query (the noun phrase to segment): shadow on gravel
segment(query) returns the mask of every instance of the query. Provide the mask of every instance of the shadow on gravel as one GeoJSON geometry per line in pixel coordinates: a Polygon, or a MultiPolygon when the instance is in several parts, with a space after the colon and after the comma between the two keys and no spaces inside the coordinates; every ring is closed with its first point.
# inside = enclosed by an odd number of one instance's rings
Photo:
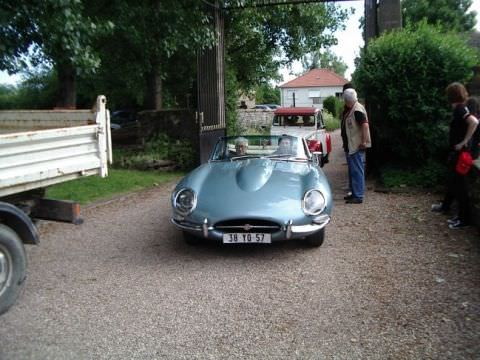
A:
{"type": "Polygon", "coordinates": [[[319,250],[319,248],[313,248],[309,246],[302,240],[296,240],[276,242],[269,244],[224,244],[220,242],[205,240],[200,241],[197,245],[190,245],[185,243],[180,232],[176,232],[174,237],[172,237],[164,245],[171,248],[166,251],[179,256],[185,256],[200,259],[229,258],[242,258],[246,259],[261,258],[287,258],[292,256],[296,256],[300,254],[313,252],[319,250]]]}

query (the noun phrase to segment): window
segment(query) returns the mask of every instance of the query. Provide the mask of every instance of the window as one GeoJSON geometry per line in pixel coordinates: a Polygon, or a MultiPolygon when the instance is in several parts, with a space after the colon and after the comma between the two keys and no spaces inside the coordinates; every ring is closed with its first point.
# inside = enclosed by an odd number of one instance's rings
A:
{"type": "Polygon", "coordinates": [[[313,104],[323,104],[323,102],[322,98],[318,97],[314,97],[313,99],[312,97],[313,104]]]}
{"type": "Polygon", "coordinates": [[[319,98],[320,96],[320,91],[318,90],[309,90],[308,95],[309,98],[319,98]]]}
{"type": "Polygon", "coordinates": [[[343,92],[336,92],[335,95],[337,98],[342,98],[343,94],[343,92]]]}

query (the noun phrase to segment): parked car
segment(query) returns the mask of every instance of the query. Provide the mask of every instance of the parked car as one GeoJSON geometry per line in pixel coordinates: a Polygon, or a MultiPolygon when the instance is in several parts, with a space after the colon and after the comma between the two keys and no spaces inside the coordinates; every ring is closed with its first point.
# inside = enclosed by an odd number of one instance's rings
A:
{"type": "Polygon", "coordinates": [[[135,125],[137,120],[136,116],[136,112],[132,110],[119,110],[112,112],[111,117],[111,122],[110,120],[112,130],[115,130],[135,125]]]}
{"type": "Polygon", "coordinates": [[[198,167],[182,179],[173,191],[171,199],[173,211],[171,222],[181,230],[187,243],[193,244],[202,239],[214,240],[226,243],[268,243],[292,239],[303,239],[312,246],[319,246],[324,242],[325,226],[329,223],[332,209],[332,196],[330,187],[326,177],[319,166],[319,154],[310,152],[305,139],[300,137],[271,135],[257,136],[223,137],[216,143],[208,162],[198,167]]]}
{"type": "Polygon", "coordinates": [[[255,105],[254,109],[275,110],[280,107],[280,105],[272,104],[259,104],[255,105]]]}
{"type": "Polygon", "coordinates": [[[276,109],[281,107],[280,105],[276,104],[266,104],[268,107],[274,110],[276,110],[276,109]]]}
{"type": "Polygon", "coordinates": [[[326,130],[321,110],[313,107],[281,107],[275,110],[272,125],[270,131],[272,135],[279,135],[284,134],[303,137],[307,140],[308,148],[313,152],[322,152],[320,166],[323,167],[329,160],[329,155],[332,149],[331,138],[326,130]]]}
{"type": "Polygon", "coordinates": [[[132,110],[118,110],[113,112],[112,111],[110,125],[112,137],[112,142],[115,144],[132,144],[137,142],[138,138],[138,131],[139,125],[137,119],[137,115],[136,111],[132,110]]]}
{"type": "Polygon", "coordinates": [[[272,109],[267,105],[263,104],[258,104],[254,106],[253,109],[267,110],[270,111],[274,109],[272,109]]]}

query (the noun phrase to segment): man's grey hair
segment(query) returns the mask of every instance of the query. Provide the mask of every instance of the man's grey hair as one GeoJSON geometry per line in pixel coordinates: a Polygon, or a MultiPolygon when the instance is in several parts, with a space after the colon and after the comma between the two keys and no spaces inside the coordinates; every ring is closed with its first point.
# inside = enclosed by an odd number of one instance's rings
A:
{"type": "Polygon", "coordinates": [[[350,89],[346,89],[343,93],[343,99],[347,102],[354,103],[358,101],[357,94],[357,92],[352,88],[348,88],[350,89]]]}
{"type": "Polygon", "coordinates": [[[236,139],[235,143],[236,147],[237,145],[241,145],[243,144],[248,146],[248,141],[247,139],[243,137],[240,137],[236,139]]]}

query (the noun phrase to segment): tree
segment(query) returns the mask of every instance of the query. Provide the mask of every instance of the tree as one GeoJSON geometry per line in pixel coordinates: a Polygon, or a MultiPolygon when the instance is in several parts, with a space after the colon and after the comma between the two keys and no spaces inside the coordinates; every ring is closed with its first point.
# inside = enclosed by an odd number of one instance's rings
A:
{"type": "Polygon", "coordinates": [[[279,104],[280,102],[280,91],[278,87],[273,87],[268,83],[263,83],[259,85],[258,85],[255,90],[255,99],[257,104],[279,104]]]}
{"type": "Polygon", "coordinates": [[[476,11],[467,12],[472,4],[472,0],[403,0],[401,4],[404,22],[405,25],[418,23],[424,20],[429,24],[434,25],[438,25],[447,30],[459,32],[464,32],[473,30],[476,24],[476,11]]]}
{"type": "Polygon", "coordinates": [[[144,103],[144,108],[155,109],[162,108],[164,90],[162,85],[167,78],[171,63],[173,72],[182,71],[184,64],[190,69],[196,62],[196,52],[214,45],[216,41],[214,29],[211,23],[211,14],[207,5],[202,0],[142,0],[134,2],[126,0],[111,1],[104,0],[100,1],[90,1],[89,12],[99,14],[103,21],[110,21],[115,24],[114,32],[96,42],[102,62],[101,78],[108,82],[112,88],[127,91],[130,96],[144,103]]]}
{"type": "Polygon", "coordinates": [[[292,5],[286,5],[230,11],[226,12],[225,28],[226,58],[227,63],[234,69],[240,85],[243,89],[247,90],[256,84],[279,78],[278,71],[279,66],[290,64],[295,60],[299,60],[307,53],[336,44],[335,31],[344,27],[344,22],[350,12],[346,10],[342,10],[332,3],[324,4],[292,5]]]}
{"type": "Polygon", "coordinates": [[[31,0],[3,0],[0,6],[0,69],[7,70],[10,74],[25,70],[31,65],[35,67],[41,64],[55,67],[58,77],[59,92],[57,100],[57,107],[75,107],[76,101],[75,85],[77,73],[94,72],[100,65],[99,59],[92,46],[92,41],[95,37],[107,32],[113,28],[113,24],[108,22],[100,25],[84,14],[83,2],[76,0],[31,0]]]}
{"type": "Polygon", "coordinates": [[[326,51],[316,51],[312,53],[305,55],[302,59],[302,64],[304,71],[321,68],[329,69],[339,75],[344,76],[346,71],[348,67],[346,63],[339,57],[327,49],[326,51]]]}
{"type": "Polygon", "coordinates": [[[167,76],[164,67],[175,53],[182,52],[185,56],[195,59],[195,52],[215,44],[215,34],[210,22],[210,14],[203,10],[207,7],[202,0],[187,0],[180,2],[171,0],[113,1],[71,0],[21,1],[5,0],[0,7],[0,19],[2,24],[0,34],[0,69],[6,69],[11,73],[26,70],[29,61],[33,67],[43,63],[52,66],[57,72],[60,97],[57,106],[74,106],[76,101],[76,82],[78,74],[82,80],[92,83],[106,79],[112,89],[130,87],[133,91],[143,87],[147,91],[136,91],[149,108],[160,108],[162,101],[162,80],[167,76]],[[102,62],[101,75],[96,74],[102,62]]]}

